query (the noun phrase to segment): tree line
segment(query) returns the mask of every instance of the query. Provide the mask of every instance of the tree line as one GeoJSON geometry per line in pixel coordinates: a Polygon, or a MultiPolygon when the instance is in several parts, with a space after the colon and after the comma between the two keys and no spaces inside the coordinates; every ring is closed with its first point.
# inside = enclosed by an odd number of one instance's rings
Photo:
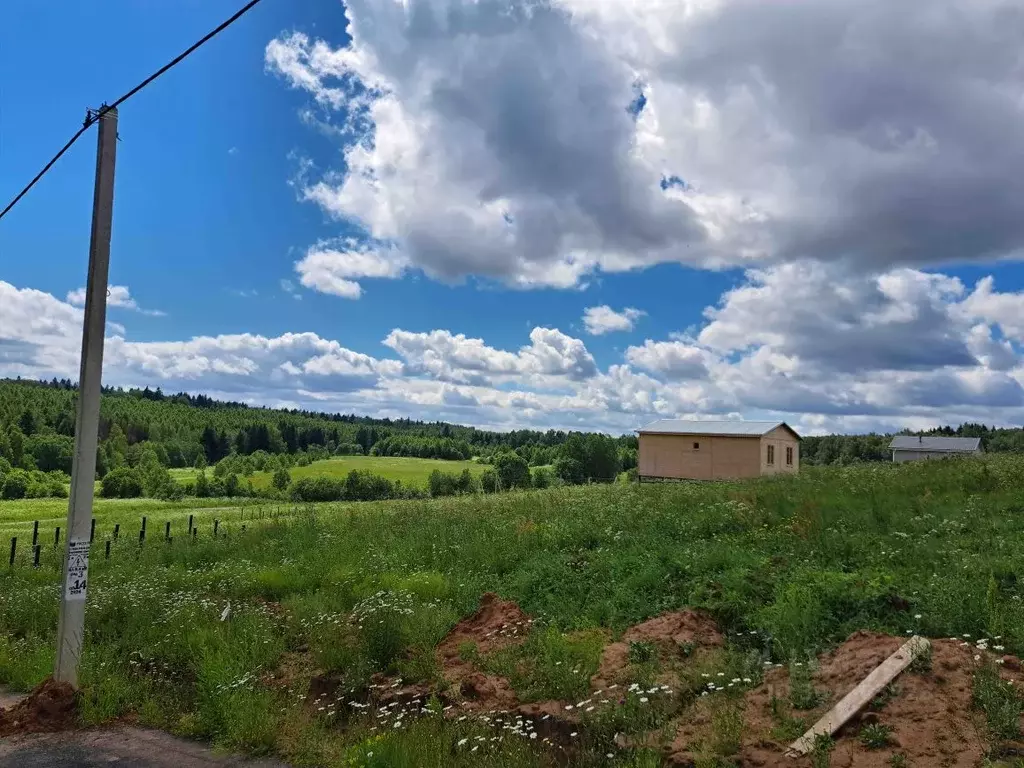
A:
{"type": "MultiPolygon", "coordinates": [[[[861,462],[892,461],[892,453],[889,446],[894,435],[872,433],[865,435],[835,435],[804,437],[801,443],[800,454],[801,462],[810,465],[846,465],[861,462]]],[[[964,423],[957,427],[945,426],[921,432],[901,431],[899,435],[945,436],[952,437],[980,437],[983,450],[993,453],[1006,452],[1024,452],[1024,429],[991,427],[978,423],[964,423]]]]}
{"type": "MultiPolygon", "coordinates": [[[[245,478],[259,471],[279,472],[333,456],[355,455],[398,456],[454,460],[474,459],[493,467],[493,474],[487,471],[480,490],[532,487],[557,482],[609,482],[636,465],[636,438],[559,431],[518,430],[502,433],[439,422],[384,419],[283,409],[253,408],[240,403],[220,402],[203,395],[166,395],[159,390],[105,388],[102,393],[96,478],[104,481],[103,494],[113,496],[237,495],[252,492],[245,478]],[[201,469],[202,479],[191,486],[178,486],[166,470],[186,467],[201,469]]],[[[73,458],[77,389],[68,379],[40,382],[17,379],[0,382],[0,497],[65,496],[73,458]]],[[[435,489],[463,486],[441,483],[435,489]]],[[[274,489],[284,494],[290,483],[274,489]]]]}

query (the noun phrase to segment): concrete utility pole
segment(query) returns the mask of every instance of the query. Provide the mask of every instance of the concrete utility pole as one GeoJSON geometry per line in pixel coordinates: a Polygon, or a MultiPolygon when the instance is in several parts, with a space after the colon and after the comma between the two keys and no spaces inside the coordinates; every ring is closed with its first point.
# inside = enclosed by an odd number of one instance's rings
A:
{"type": "Polygon", "coordinates": [[[98,150],[83,331],[75,437],[75,449],[72,472],[54,678],[77,687],[83,636],[98,434],[111,230],[117,133],[117,110],[104,107],[99,112],[98,150]]]}

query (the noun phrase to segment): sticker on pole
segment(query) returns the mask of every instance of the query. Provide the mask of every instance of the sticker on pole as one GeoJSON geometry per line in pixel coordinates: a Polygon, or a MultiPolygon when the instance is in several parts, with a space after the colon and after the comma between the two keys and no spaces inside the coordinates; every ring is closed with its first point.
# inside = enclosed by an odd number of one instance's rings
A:
{"type": "Polygon", "coordinates": [[[88,540],[71,540],[69,544],[65,586],[65,599],[69,601],[84,601],[86,597],[88,566],[88,560],[90,544],[88,540]]]}

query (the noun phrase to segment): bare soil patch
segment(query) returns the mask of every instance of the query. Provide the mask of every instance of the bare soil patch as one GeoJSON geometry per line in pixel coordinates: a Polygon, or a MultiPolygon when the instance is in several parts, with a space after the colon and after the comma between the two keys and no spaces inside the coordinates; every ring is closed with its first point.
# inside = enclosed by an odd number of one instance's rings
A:
{"type": "Polygon", "coordinates": [[[0,738],[16,734],[60,731],[74,728],[78,725],[76,692],[69,684],[55,682],[52,678],[48,678],[35,688],[30,695],[11,708],[0,710],[0,738]]]}
{"type": "MultiPolygon", "coordinates": [[[[686,609],[660,615],[627,629],[618,642],[610,643],[603,651],[599,669],[590,681],[593,689],[602,689],[614,684],[628,683],[631,665],[630,650],[635,644],[649,644],[662,663],[671,667],[672,662],[698,655],[709,648],[721,648],[724,644],[724,639],[713,619],[701,611],[686,609]]],[[[669,672],[665,681],[672,685],[677,682],[669,672]]]]}
{"type": "Polygon", "coordinates": [[[436,653],[444,680],[468,708],[486,710],[511,710],[519,704],[508,679],[479,670],[470,658],[472,653],[484,655],[524,642],[534,621],[515,602],[503,600],[494,593],[485,593],[481,598],[479,608],[471,615],[459,621],[439,644],[436,653]]]}
{"type": "MultiPolygon", "coordinates": [[[[904,754],[908,765],[937,765],[966,768],[980,764],[987,747],[983,718],[971,708],[976,649],[956,640],[932,640],[932,669],[926,672],[904,671],[882,695],[848,722],[836,735],[831,767],[886,768],[895,753],[904,754]],[[858,739],[863,726],[875,723],[891,728],[890,745],[871,750],[858,739]]],[[[796,711],[789,704],[790,692],[789,671],[783,668],[770,670],[762,685],[746,693],[742,703],[743,728],[739,750],[731,758],[741,765],[765,767],[810,766],[810,758],[790,759],[784,753],[791,741],[790,734],[781,735],[781,718],[798,717],[809,727],[904,643],[905,639],[860,630],[849,637],[841,646],[820,658],[813,685],[823,696],[822,704],[810,711],[796,711]]],[[[712,708],[704,699],[679,718],[680,725],[668,752],[672,765],[691,766],[715,737],[712,708]]],[[[1003,665],[1003,677],[1020,682],[1019,663],[1011,657],[1003,665]]]]}

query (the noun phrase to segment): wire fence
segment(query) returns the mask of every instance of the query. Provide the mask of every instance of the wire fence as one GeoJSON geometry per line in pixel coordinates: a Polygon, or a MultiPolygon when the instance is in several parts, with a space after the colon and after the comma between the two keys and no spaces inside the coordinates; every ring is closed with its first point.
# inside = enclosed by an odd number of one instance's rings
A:
{"type": "MultiPolygon", "coordinates": [[[[90,534],[90,557],[96,557],[98,547],[104,560],[109,560],[120,553],[133,552],[148,546],[168,546],[184,542],[195,544],[202,540],[229,540],[232,535],[245,534],[252,527],[297,517],[302,513],[315,514],[315,505],[296,506],[258,505],[254,507],[239,507],[239,514],[198,520],[195,513],[189,514],[184,534],[180,534],[185,521],[178,521],[177,528],[172,520],[163,520],[163,528],[153,535],[149,527],[149,516],[141,516],[137,532],[128,533],[118,522],[105,532],[97,530],[97,518],[92,519],[90,534]]],[[[62,526],[54,526],[51,536],[48,526],[41,528],[39,520],[32,523],[32,536],[14,536],[9,539],[8,568],[62,566],[67,547],[62,546],[63,536],[62,526]]]]}

